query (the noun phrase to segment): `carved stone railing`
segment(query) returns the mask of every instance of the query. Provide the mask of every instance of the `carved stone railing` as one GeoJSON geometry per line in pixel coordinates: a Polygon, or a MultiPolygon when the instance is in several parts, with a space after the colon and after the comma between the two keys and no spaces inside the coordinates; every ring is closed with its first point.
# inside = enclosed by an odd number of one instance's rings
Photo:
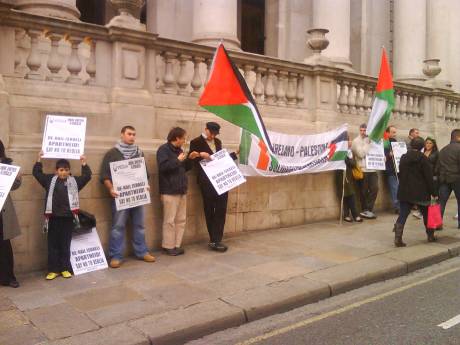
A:
{"type": "MultiPolygon", "coordinates": [[[[376,87],[377,79],[372,77],[349,73],[343,73],[337,80],[338,89],[337,106],[337,110],[341,113],[362,116],[369,116],[371,109],[376,87]]],[[[430,96],[432,89],[422,86],[400,83],[394,83],[395,93],[395,103],[393,111],[393,118],[396,120],[405,120],[415,122],[420,121],[424,121],[425,111],[425,98],[430,96]]]]}

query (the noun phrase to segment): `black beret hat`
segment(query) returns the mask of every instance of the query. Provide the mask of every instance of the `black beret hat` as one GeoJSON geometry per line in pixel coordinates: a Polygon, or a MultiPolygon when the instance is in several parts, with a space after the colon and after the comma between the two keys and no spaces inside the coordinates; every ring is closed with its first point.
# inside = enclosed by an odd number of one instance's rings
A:
{"type": "Polygon", "coordinates": [[[219,134],[220,129],[220,125],[218,123],[214,122],[208,122],[206,123],[206,127],[211,133],[215,134],[219,134]]]}

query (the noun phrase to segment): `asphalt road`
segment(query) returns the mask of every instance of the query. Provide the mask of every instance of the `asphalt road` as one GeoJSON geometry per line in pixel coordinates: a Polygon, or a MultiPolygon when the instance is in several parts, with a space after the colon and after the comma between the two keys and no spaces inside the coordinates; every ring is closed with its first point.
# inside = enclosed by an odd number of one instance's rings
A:
{"type": "Polygon", "coordinates": [[[460,258],[455,258],[442,263],[400,278],[366,287],[311,305],[244,325],[240,327],[220,332],[189,343],[189,345],[225,345],[229,344],[248,345],[252,344],[265,345],[280,345],[295,344],[322,345],[327,344],[344,345],[370,344],[374,345],[405,344],[423,345],[434,344],[438,345],[460,344],[460,258]],[[440,325],[453,318],[443,329],[440,325]]]}

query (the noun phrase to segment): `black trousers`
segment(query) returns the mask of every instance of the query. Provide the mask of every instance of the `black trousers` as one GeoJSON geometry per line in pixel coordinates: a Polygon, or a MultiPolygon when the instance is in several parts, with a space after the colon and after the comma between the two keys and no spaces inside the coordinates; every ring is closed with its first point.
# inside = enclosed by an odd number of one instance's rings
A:
{"type": "Polygon", "coordinates": [[[51,217],[49,221],[48,234],[48,272],[53,272],[58,273],[66,270],[72,272],[70,261],[70,247],[72,236],[72,231],[74,226],[72,217],[51,217]]]}
{"type": "Polygon", "coordinates": [[[355,197],[354,195],[349,195],[351,196],[345,196],[343,199],[343,204],[344,210],[343,208],[344,213],[343,216],[346,217],[350,216],[350,211],[353,218],[354,219],[359,216],[358,212],[356,208],[355,197]]]}
{"type": "Polygon", "coordinates": [[[378,176],[376,172],[364,172],[364,179],[356,181],[358,187],[360,199],[361,207],[362,211],[369,211],[373,212],[374,207],[378,192],[379,187],[378,186],[378,176]]]}
{"type": "Polygon", "coordinates": [[[3,222],[2,217],[0,212],[0,284],[5,285],[9,284],[12,280],[13,281],[17,280],[14,274],[14,261],[12,248],[10,240],[3,240],[3,222]]]}
{"type": "Polygon", "coordinates": [[[204,185],[200,184],[200,188],[203,200],[205,217],[208,231],[210,239],[210,242],[214,242],[217,243],[222,241],[224,230],[227,209],[228,193],[225,193],[221,195],[218,195],[214,188],[210,185],[204,185]]]}

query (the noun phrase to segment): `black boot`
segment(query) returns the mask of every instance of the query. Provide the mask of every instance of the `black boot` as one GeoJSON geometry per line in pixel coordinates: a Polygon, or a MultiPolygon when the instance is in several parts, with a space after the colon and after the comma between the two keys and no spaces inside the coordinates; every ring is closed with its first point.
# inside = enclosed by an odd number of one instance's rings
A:
{"type": "Polygon", "coordinates": [[[406,245],[402,240],[402,238],[404,227],[403,225],[396,223],[394,225],[393,232],[395,232],[395,238],[394,243],[396,247],[405,247],[406,245]]]}
{"type": "Polygon", "coordinates": [[[428,229],[426,230],[427,238],[428,242],[435,242],[437,240],[435,236],[434,235],[434,230],[432,229],[428,229]]]}

